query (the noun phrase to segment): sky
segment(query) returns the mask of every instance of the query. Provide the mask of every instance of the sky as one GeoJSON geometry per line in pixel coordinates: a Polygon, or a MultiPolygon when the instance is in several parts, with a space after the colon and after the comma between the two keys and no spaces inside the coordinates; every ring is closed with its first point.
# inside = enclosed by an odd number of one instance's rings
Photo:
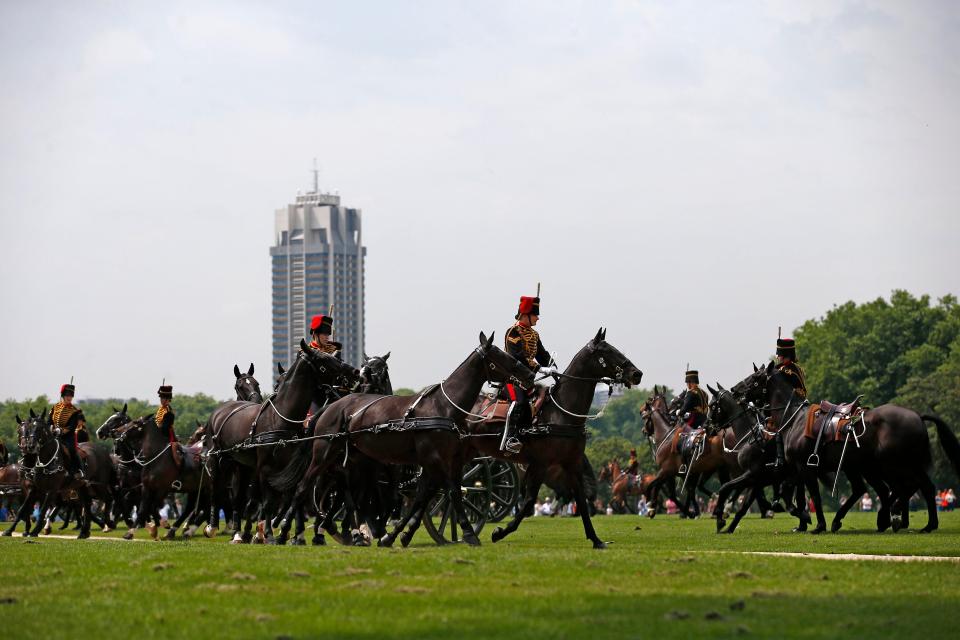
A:
{"type": "Polygon", "coordinates": [[[645,372],[644,382],[681,386],[687,362],[707,381],[734,384],[773,352],[778,325],[786,332],[848,300],[867,301],[900,288],[937,297],[960,293],[960,4],[953,2],[348,2],[197,3],[35,2],[0,5],[0,399],[54,394],[72,375],[83,397],[153,397],[163,377],[179,392],[232,396],[233,364],[255,362],[262,383],[270,379],[270,260],[274,212],[312,185],[312,159],[318,158],[321,187],[363,211],[366,264],[366,352],[391,354],[393,386],[419,387],[447,376],[476,344],[480,330],[503,338],[520,298],[542,284],[540,336],[562,366],[604,325],[609,340],[645,372]]]}

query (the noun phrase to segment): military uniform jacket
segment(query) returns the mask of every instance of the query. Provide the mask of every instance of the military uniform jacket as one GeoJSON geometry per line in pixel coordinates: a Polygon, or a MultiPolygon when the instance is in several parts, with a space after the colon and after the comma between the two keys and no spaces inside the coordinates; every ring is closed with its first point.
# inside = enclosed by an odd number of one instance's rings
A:
{"type": "Polygon", "coordinates": [[[75,430],[82,430],[85,425],[85,419],[81,410],[75,405],[68,405],[60,400],[52,409],[50,415],[50,421],[53,426],[60,429],[62,433],[71,432],[75,430]]]}
{"type": "Polygon", "coordinates": [[[172,408],[164,408],[162,405],[157,411],[155,415],[155,425],[163,430],[169,429],[169,433],[173,434],[173,427],[175,420],[175,414],[172,408]]]}
{"type": "Polygon", "coordinates": [[[778,370],[784,374],[795,390],[795,395],[802,399],[807,399],[807,390],[805,382],[805,374],[801,366],[795,362],[791,362],[787,364],[778,365],[778,370]]]}
{"type": "Polygon", "coordinates": [[[697,386],[693,390],[689,389],[685,392],[683,403],[679,412],[681,416],[687,413],[694,413],[706,415],[708,411],[708,399],[706,393],[697,386]]]}
{"type": "Polygon", "coordinates": [[[546,367],[550,365],[551,357],[542,344],[537,331],[531,327],[522,324],[518,322],[508,329],[505,336],[505,351],[534,370],[540,367],[546,367]]]}
{"type": "Polygon", "coordinates": [[[320,343],[314,340],[310,344],[311,347],[328,354],[333,355],[337,352],[342,350],[342,344],[338,342],[328,340],[325,344],[320,343]]]}

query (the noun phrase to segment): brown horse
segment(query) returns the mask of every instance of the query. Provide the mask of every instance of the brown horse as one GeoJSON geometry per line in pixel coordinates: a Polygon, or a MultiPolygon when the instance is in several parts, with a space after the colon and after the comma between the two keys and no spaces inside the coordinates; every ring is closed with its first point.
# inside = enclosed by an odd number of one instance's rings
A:
{"type": "Polygon", "coordinates": [[[611,483],[611,505],[617,513],[633,513],[627,500],[628,497],[637,497],[644,494],[644,490],[655,478],[654,474],[633,475],[622,471],[618,459],[613,459],[603,467],[598,477],[598,481],[611,483]]]}
{"type": "Polygon", "coordinates": [[[317,421],[312,459],[303,480],[298,486],[295,502],[301,504],[312,491],[314,483],[320,481],[319,495],[324,496],[335,481],[346,485],[345,496],[351,504],[350,475],[327,473],[355,448],[370,459],[386,464],[419,466],[422,470],[416,485],[416,493],[395,529],[378,539],[381,546],[391,546],[399,535],[402,546],[407,546],[418,528],[428,502],[439,491],[448,492],[456,519],[462,529],[464,541],[472,545],[479,544],[463,506],[461,484],[466,450],[459,437],[466,429],[467,408],[476,398],[487,380],[508,381],[528,386],[533,383],[533,371],[493,344],[493,335],[488,338],[481,332],[479,346],[443,381],[412,397],[354,394],[332,403],[317,421]]]}
{"type": "MultiPolygon", "coordinates": [[[[280,381],[276,394],[261,404],[235,401],[219,405],[210,418],[204,446],[209,455],[206,466],[214,484],[220,483],[224,473],[235,473],[238,490],[236,505],[247,504],[247,510],[253,512],[263,527],[266,541],[274,542],[272,521],[276,511],[285,506],[281,503],[302,478],[310,452],[303,453],[300,446],[276,446],[280,443],[298,438],[302,434],[304,421],[312,403],[324,404],[327,387],[334,386],[352,386],[359,373],[355,368],[330,355],[308,346],[302,339],[296,360],[280,381]]],[[[248,519],[243,534],[237,533],[233,542],[249,542],[252,538],[251,530],[252,520],[248,519]]],[[[214,530],[218,526],[219,504],[213,503],[209,510],[214,530]]]]}
{"type": "Polygon", "coordinates": [[[596,386],[600,382],[611,384],[618,383],[629,387],[640,382],[643,374],[628,358],[605,340],[606,331],[601,329],[573,358],[564,372],[555,374],[557,382],[549,389],[532,427],[519,432],[522,448],[518,454],[500,451],[498,436],[503,433],[504,422],[483,396],[476,400],[473,410],[485,415],[472,415],[477,421],[468,422],[470,433],[468,445],[481,454],[526,465],[527,469],[523,479],[524,499],[512,520],[504,527],[496,527],[491,540],[497,542],[516,530],[532,510],[540,488],[550,468],[559,468],[565,478],[568,489],[574,497],[587,539],[599,550],[606,547],[597,535],[592,523],[583,485],[584,450],[586,439],[586,420],[595,417],[588,415],[596,386]]]}

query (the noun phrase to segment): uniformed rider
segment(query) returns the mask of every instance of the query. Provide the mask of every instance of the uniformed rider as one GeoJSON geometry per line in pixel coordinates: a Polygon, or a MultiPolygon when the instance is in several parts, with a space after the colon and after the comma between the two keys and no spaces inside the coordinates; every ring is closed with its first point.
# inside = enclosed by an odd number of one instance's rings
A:
{"type": "Polygon", "coordinates": [[[178,443],[174,429],[175,414],[171,404],[173,391],[172,385],[162,384],[158,390],[158,394],[160,405],[154,417],[154,421],[157,428],[168,435],[174,459],[178,467],[181,461],[178,443]]]}
{"type": "Polygon", "coordinates": [[[330,315],[314,315],[311,321],[311,334],[312,340],[309,346],[328,354],[334,355],[342,350],[342,344],[330,339],[332,334],[333,324],[333,317],[330,315]]]}
{"type": "MultiPolygon", "coordinates": [[[[534,328],[539,320],[540,310],[540,297],[521,296],[515,323],[505,333],[505,350],[531,369],[548,375],[557,372],[551,366],[552,358],[543,345],[537,332],[534,328]]],[[[533,389],[525,389],[513,383],[505,384],[506,399],[510,402],[503,436],[501,441],[500,450],[518,453],[522,444],[516,437],[517,429],[530,426],[532,422],[532,413],[529,397],[533,389]]]]}
{"type": "MultiPolygon", "coordinates": [[[[807,390],[805,380],[805,374],[797,359],[795,341],[790,338],[777,338],[777,370],[782,373],[794,388],[794,401],[798,404],[807,399],[807,390]]],[[[774,437],[776,452],[775,467],[782,467],[785,463],[784,447],[782,434],[778,431],[774,437]]]]}
{"type": "Polygon", "coordinates": [[[84,476],[79,453],[77,447],[79,440],[79,436],[85,429],[85,419],[82,411],[73,402],[76,387],[70,382],[61,386],[59,403],[55,404],[50,414],[50,421],[53,428],[57,430],[59,439],[65,446],[68,452],[66,463],[68,472],[80,477],[84,476]]]}
{"type": "Polygon", "coordinates": [[[686,426],[694,429],[702,426],[706,421],[708,412],[709,402],[707,395],[699,386],[699,376],[697,370],[689,370],[684,373],[687,390],[684,396],[683,402],[677,414],[683,419],[686,426]]]}

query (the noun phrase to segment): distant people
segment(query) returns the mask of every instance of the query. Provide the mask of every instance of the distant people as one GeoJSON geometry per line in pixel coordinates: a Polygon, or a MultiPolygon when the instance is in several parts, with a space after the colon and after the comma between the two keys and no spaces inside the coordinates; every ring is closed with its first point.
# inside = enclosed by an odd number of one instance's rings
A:
{"type": "Polygon", "coordinates": [[[612,505],[612,503],[608,503],[606,507],[606,508],[605,512],[607,516],[612,516],[614,512],[612,505]]]}
{"type": "Polygon", "coordinates": [[[65,447],[67,451],[66,461],[67,471],[73,475],[83,478],[83,472],[79,454],[77,450],[78,438],[78,433],[85,429],[85,418],[82,411],[73,403],[75,392],[75,387],[71,382],[61,385],[60,394],[60,401],[53,406],[50,415],[50,422],[55,429],[60,441],[65,447]]]}
{"type": "Polygon", "coordinates": [[[873,510],[873,501],[869,493],[865,493],[861,499],[861,511],[868,512],[873,510]]]}
{"type": "Polygon", "coordinates": [[[955,508],[957,499],[953,488],[949,488],[947,492],[946,501],[947,507],[946,511],[953,511],[955,508]]]}
{"type": "Polygon", "coordinates": [[[687,426],[691,428],[698,428],[706,422],[709,402],[706,393],[699,386],[699,375],[697,370],[689,370],[685,372],[685,380],[687,391],[685,395],[683,404],[677,413],[687,426]]]}
{"type": "Polygon", "coordinates": [[[647,502],[645,496],[641,495],[638,501],[637,507],[637,511],[639,516],[644,517],[648,514],[649,510],[647,502]]]}
{"type": "Polygon", "coordinates": [[[542,514],[542,507],[543,507],[542,503],[538,500],[537,500],[534,507],[534,516],[541,516],[542,514]]]}

